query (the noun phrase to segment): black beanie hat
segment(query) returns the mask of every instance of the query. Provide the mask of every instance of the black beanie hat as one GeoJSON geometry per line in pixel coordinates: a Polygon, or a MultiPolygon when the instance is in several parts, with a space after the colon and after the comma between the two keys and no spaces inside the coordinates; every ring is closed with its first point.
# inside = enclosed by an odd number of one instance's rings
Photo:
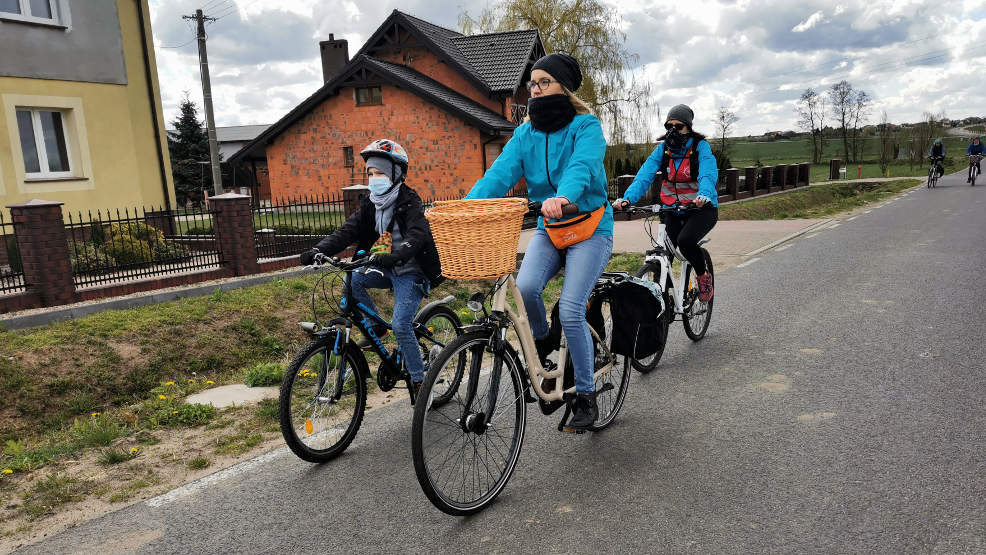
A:
{"type": "Polygon", "coordinates": [[[694,114],[691,108],[684,104],[680,104],[671,108],[668,113],[666,120],[666,123],[671,120],[677,120],[683,122],[688,126],[689,130],[693,130],[693,122],[694,114]]]}
{"type": "Polygon", "coordinates": [[[541,58],[534,64],[532,71],[538,69],[547,72],[570,91],[574,92],[581,86],[583,79],[582,73],[578,62],[575,58],[563,53],[552,53],[541,58]]]}

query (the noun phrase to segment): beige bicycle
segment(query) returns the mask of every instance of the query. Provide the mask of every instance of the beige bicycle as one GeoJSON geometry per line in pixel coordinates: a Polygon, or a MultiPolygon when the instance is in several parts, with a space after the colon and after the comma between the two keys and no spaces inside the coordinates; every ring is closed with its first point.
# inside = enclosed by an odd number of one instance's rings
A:
{"type": "MultiPolygon", "coordinates": [[[[517,463],[523,442],[527,418],[526,404],[540,400],[541,410],[549,415],[564,402],[565,412],[557,428],[564,432],[570,413],[568,401],[574,394],[573,371],[566,343],[563,337],[556,365],[543,366],[538,357],[524,304],[512,273],[498,277],[489,291],[474,294],[467,305],[479,317],[474,324],[464,328],[461,336],[447,344],[435,358],[421,388],[420,399],[428,401],[417,403],[412,424],[412,453],[416,474],[422,489],[435,506],[448,514],[465,515],[480,511],[495,499],[506,485],[517,463]],[[442,392],[444,404],[430,403],[433,390],[442,392]],[[449,398],[449,385],[457,375],[463,376],[449,398]],[[552,379],[556,386],[547,392],[542,381],[552,379]],[[517,336],[513,340],[507,333],[512,329],[517,336]]],[[[599,417],[589,431],[601,431],[613,422],[621,408],[627,393],[630,373],[630,359],[610,353],[613,327],[608,292],[616,284],[630,277],[625,273],[604,273],[598,280],[590,297],[588,315],[595,353],[594,376],[599,417]]]]}

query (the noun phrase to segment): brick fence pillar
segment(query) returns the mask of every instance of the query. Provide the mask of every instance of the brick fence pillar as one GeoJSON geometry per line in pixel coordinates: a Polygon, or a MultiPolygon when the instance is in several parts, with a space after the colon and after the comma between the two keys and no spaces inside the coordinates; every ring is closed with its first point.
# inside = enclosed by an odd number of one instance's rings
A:
{"type": "Polygon", "coordinates": [[[739,168],[728,168],[725,173],[726,189],[726,194],[731,196],[731,199],[734,200],[738,198],[739,188],[739,168]]]}
{"type": "Polygon", "coordinates": [[[223,259],[235,276],[254,274],[259,272],[250,197],[234,193],[228,193],[209,198],[214,213],[213,226],[223,259]]]}
{"type": "Polygon", "coordinates": [[[369,187],[365,185],[354,185],[342,188],[345,214],[347,218],[358,210],[361,204],[362,198],[369,195],[369,187]]]}
{"type": "Polygon", "coordinates": [[[744,168],[745,181],[746,181],[748,190],[751,196],[755,196],[757,193],[757,166],[749,166],[744,168]]]}
{"type": "Polygon", "coordinates": [[[23,268],[25,284],[25,292],[37,295],[42,306],[54,306],[72,303],[75,299],[75,291],[67,235],[64,225],[61,207],[63,203],[35,199],[27,202],[9,205],[23,268]]]}
{"type": "Polygon", "coordinates": [[[787,164],[779,164],[774,166],[775,178],[775,186],[779,187],[782,191],[787,188],[787,164]]]}
{"type": "Polygon", "coordinates": [[[762,192],[765,193],[773,192],[775,185],[773,177],[774,173],[772,166],[762,166],[760,170],[762,179],[762,192]]]}
{"type": "Polygon", "coordinates": [[[836,180],[840,179],[841,159],[831,159],[829,165],[829,180],[836,180]]]}
{"type": "Polygon", "coordinates": [[[810,181],[811,163],[806,162],[799,164],[798,186],[807,186],[810,181]]]}
{"type": "Polygon", "coordinates": [[[798,186],[798,180],[799,164],[792,164],[787,167],[786,188],[794,188],[798,186]]]}

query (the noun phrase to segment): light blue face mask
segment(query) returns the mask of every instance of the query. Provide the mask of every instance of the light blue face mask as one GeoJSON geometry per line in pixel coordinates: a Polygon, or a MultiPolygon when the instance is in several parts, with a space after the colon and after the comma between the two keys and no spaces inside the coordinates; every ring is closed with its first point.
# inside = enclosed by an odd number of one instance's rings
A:
{"type": "Polygon", "coordinates": [[[374,176],[368,178],[368,186],[372,194],[379,196],[387,192],[392,186],[390,179],[385,176],[374,176]]]}

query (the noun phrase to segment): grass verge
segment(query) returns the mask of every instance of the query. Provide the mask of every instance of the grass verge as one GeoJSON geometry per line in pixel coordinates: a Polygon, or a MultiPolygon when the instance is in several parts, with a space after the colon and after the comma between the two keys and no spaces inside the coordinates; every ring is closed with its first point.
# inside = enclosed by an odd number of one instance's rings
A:
{"type": "Polygon", "coordinates": [[[869,183],[833,183],[820,185],[744,202],[724,204],[719,209],[719,220],[751,220],[817,218],[853,209],[914,187],[921,183],[917,179],[869,183]]]}

